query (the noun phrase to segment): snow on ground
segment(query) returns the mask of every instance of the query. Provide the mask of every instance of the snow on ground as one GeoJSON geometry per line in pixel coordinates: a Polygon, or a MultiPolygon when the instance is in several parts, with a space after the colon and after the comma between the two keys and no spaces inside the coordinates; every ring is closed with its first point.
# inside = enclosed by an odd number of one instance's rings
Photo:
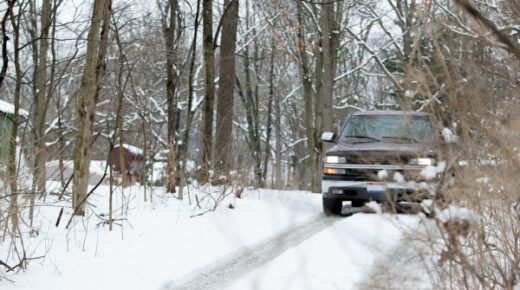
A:
{"type": "Polygon", "coordinates": [[[268,264],[256,270],[239,280],[227,289],[321,289],[357,289],[359,282],[365,279],[375,261],[398,243],[401,237],[401,231],[396,225],[397,220],[407,223],[411,222],[413,218],[401,216],[397,218],[385,215],[360,213],[347,218],[343,218],[322,232],[312,236],[300,245],[290,249],[268,264]]]}
{"type": "MultiPolygon", "coordinates": [[[[90,185],[94,185],[98,183],[102,180],[105,173],[106,161],[98,160],[91,160],[90,167],[88,183],[90,185]]],[[[47,166],[46,175],[48,181],[60,181],[61,178],[60,173],[59,160],[55,160],[47,162],[47,166]]],[[[65,181],[69,180],[73,173],[74,164],[73,160],[63,160],[63,177],[65,181]]],[[[54,190],[60,191],[61,185],[57,183],[51,183],[54,188],[47,189],[51,191],[54,190]]],[[[108,177],[102,181],[104,185],[108,184],[108,177]]]]}
{"type": "MultiPolygon", "coordinates": [[[[423,290],[432,290],[437,288],[432,287],[433,283],[429,269],[425,263],[432,262],[432,266],[436,265],[434,259],[425,261],[424,255],[419,255],[424,248],[420,241],[412,239],[409,237],[402,240],[380,257],[376,261],[360,282],[357,289],[362,290],[371,290],[375,289],[396,290],[406,289],[423,290]]],[[[419,230],[413,234],[424,235],[424,227],[417,227],[414,231],[419,230]]]]}
{"type": "MultiPolygon", "coordinates": [[[[179,281],[190,275],[197,275],[198,271],[209,265],[217,265],[228,257],[245,249],[255,250],[260,244],[269,244],[272,238],[321,219],[325,220],[324,226],[304,237],[299,237],[298,245],[290,245],[270,261],[262,264],[227,284],[232,289],[329,289],[335,287],[350,289],[366,274],[375,260],[399,241],[401,236],[400,224],[413,224],[416,220],[415,216],[397,216],[382,214],[358,214],[328,222],[321,212],[321,196],[304,192],[259,190],[247,191],[241,199],[228,198],[216,211],[191,218],[194,214],[204,212],[193,204],[189,206],[186,190],[184,202],[179,201],[159,188],[154,191],[153,202],[143,202],[143,188],[136,186],[125,189],[124,199],[120,189],[115,190],[116,219],[122,218],[110,233],[103,220],[107,216],[108,186],[101,186],[89,200],[93,205],[89,207],[90,215],[83,219],[75,219],[70,230],[64,229],[70,215],[70,210],[66,210],[59,227],[54,226],[60,207],[70,202],[59,202],[51,196],[38,208],[36,226],[40,235],[25,240],[28,252],[35,256],[46,255],[43,259],[32,261],[27,271],[15,274],[10,273],[0,283],[0,288],[5,290],[106,289],[160,289],[173,281],[179,281]],[[226,206],[230,203],[235,204],[233,209],[226,206]]],[[[210,189],[190,189],[192,202],[196,193],[203,204],[211,199],[203,197],[210,189]]],[[[219,188],[213,188],[214,193],[218,194],[219,188]]]]}

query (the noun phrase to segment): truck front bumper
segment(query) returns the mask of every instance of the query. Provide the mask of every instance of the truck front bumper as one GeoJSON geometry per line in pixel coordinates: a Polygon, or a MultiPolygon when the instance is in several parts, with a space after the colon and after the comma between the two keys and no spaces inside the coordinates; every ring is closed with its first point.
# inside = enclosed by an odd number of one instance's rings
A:
{"type": "Polygon", "coordinates": [[[436,185],[435,183],[420,182],[404,182],[400,183],[396,182],[380,182],[358,181],[322,180],[322,192],[324,198],[334,199],[338,199],[346,201],[351,200],[363,200],[367,201],[371,200],[380,202],[389,201],[408,201],[419,202],[425,199],[431,198],[435,195],[436,185]],[[375,184],[376,190],[373,190],[373,188],[375,184]]]}

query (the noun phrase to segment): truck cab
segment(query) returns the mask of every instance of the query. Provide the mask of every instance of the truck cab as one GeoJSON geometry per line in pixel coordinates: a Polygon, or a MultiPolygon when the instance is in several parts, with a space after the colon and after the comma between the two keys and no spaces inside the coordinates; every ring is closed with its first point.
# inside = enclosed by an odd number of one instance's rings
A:
{"type": "Polygon", "coordinates": [[[323,162],[321,183],[323,202],[323,209],[326,215],[336,215],[341,213],[343,201],[349,201],[353,207],[362,207],[366,201],[375,201],[383,203],[412,202],[419,202],[435,195],[436,177],[443,169],[443,164],[437,160],[437,154],[438,148],[436,135],[431,117],[428,113],[403,111],[364,111],[354,113],[348,116],[338,134],[331,132],[323,132],[321,141],[335,143],[325,154],[323,162]]]}

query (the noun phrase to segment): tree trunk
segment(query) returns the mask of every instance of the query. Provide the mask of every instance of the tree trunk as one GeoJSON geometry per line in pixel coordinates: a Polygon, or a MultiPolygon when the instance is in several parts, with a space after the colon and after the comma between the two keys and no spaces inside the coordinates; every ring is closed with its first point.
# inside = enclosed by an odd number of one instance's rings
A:
{"type": "MultiPolygon", "coordinates": [[[[305,107],[305,123],[307,142],[308,159],[306,163],[307,165],[307,171],[310,176],[310,190],[314,192],[319,192],[319,167],[317,168],[316,163],[319,166],[319,152],[317,152],[317,146],[315,138],[315,128],[317,128],[315,123],[318,116],[315,116],[314,111],[315,102],[313,101],[312,92],[312,83],[308,60],[307,58],[305,34],[305,25],[302,5],[299,1],[297,4],[298,22],[298,31],[297,36],[298,40],[297,44],[300,61],[305,107]]],[[[319,92],[318,87],[317,90],[319,92]]]]}
{"type": "Polygon", "coordinates": [[[412,3],[402,3],[403,7],[401,9],[405,14],[405,23],[402,24],[401,31],[403,34],[403,65],[408,64],[412,58],[413,44],[414,41],[413,36],[415,23],[416,11],[416,5],[414,0],[412,3]]]}
{"type": "MultiPolygon", "coordinates": [[[[254,186],[259,187],[263,186],[262,179],[261,160],[259,152],[259,142],[257,133],[256,128],[256,123],[254,115],[255,105],[252,97],[252,93],[250,89],[246,88],[246,92],[245,93],[240,81],[238,77],[235,78],[237,88],[237,92],[242,102],[246,112],[247,131],[246,140],[249,150],[251,154],[251,159],[253,163],[254,182],[254,186]]],[[[244,70],[246,71],[249,69],[248,62],[244,60],[244,70]]],[[[248,73],[244,73],[246,74],[246,83],[248,83],[248,73]]],[[[247,87],[251,84],[246,84],[247,87]]],[[[246,54],[247,56],[247,49],[246,54]]]]}
{"type": "Polygon", "coordinates": [[[109,231],[112,231],[113,225],[113,167],[111,166],[109,166],[109,218],[108,216],[109,231]]]}
{"type": "MultiPolygon", "coordinates": [[[[47,87],[47,95],[44,112],[46,116],[49,105],[51,99],[53,95],[56,90],[57,85],[55,80],[57,64],[58,60],[57,58],[56,45],[56,19],[59,2],[58,4],[57,0],[53,0],[52,9],[51,23],[52,27],[50,39],[50,49],[52,58],[49,79],[49,83],[47,87]]],[[[58,115],[58,123],[62,122],[61,121],[60,109],[57,107],[58,115]]],[[[63,184],[63,173],[61,170],[60,175],[60,179],[63,184]]],[[[61,124],[59,124],[58,127],[61,135],[61,124]]],[[[44,168],[45,173],[44,176],[46,181],[46,168],[44,168]]],[[[59,96],[58,98],[57,105],[59,108],[59,96]]],[[[63,138],[59,135],[58,139],[63,138]]]]}
{"type": "Polygon", "coordinates": [[[98,94],[105,69],[105,59],[106,55],[111,11],[111,0],[95,0],[93,4],[93,9],[90,28],[87,39],[87,49],[84,72],[80,87],[77,93],[78,102],[77,113],[77,124],[78,132],[76,138],[74,150],[73,193],[73,198],[72,202],[75,215],[84,215],[91,156],[92,135],[95,112],[95,108],[98,94]]]}
{"type": "MultiPolygon", "coordinates": [[[[47,77],[47,58],[49,31],[51,24],[51,5],[50,0],[43,0],[42,5],[41,28],[41,33],[37,71],[36,70],[37,78],[37,93],[35,102],[36,106],[35,117],[36,123],[34,124],[36,133],[35,139],[36,151],[36,165],[35,178],[38,184],[38,191],[41,195],[45,192],[46,174],[46,152],[44,136],[47,97],[46,85],[47,77]]],[[[30,224],[32,225],[36,192],[31,192],[29,219],[30,219],[30,224]]]]}
{"type": "MultiPolygon", "coordinates": [[[[399,102],[403,102],[404,98],[405,98],[404,93],[409,90],[413,90],[413,85],[411,81],[415,77],[406,76],[407,73],[410,73],[410,66],[413,61],[412,55],[414,50],[413,46],[414,38],[413,34],[414,34],[416,18],[416,7],[415,0],[411,2],[407,0],[398,0],[392,7],[396,15],[400,15],[399,20],[397,23],[401,31],[402,37],[402,54],[399,54],[400,60],[400,65],[403,72],[405,72],[402,83],[402,90],[399,85],[395,85],[398,90],[399,102]]],[[[405,103],[404,105],[409,105],[405,103]]]]}
{"type": "Polygon", "coordinates": [[[190,65],[189,69],[188,92],[188,103],[186,115],[186,122],[182,145],[180,154],[181,164],[180,168],[181,172],[180,176],[181,182],[178,198],[181,200],[183,199],[184,191],[183,190],[187,183],[186,178],[186,163],[189,158],[188,154],[189,144],[193,114],[192,108],[194,88],[193,84],[195,63],[196,59],[196,51],[197,41],[199,22],[200,4],[200,0],[197,0],[196,16],[194,22],[194,32],[191,49],[190,65]]]}
{"type": "Polygon", "coordinates": [[[280,97],[278,93],[275,97],[274,88],[274,81],[275,77],[274,72],[274,63],[275,59],[276,49],[275,43],[273,37],[271,45],[271,57],[270,78],[269,89],[271,98],[274,98],[275,106],[275,139],[276,143],[275,152],[275,163],[276,161],[275,170],[275,189],[282,189],[282,179],[281,154],[281,145],[282,140],[281,135],[281,117],[282,119],[281,110],[280,97]]]}
{"type": "Polygon", "coordinates": [[[321,192],[321,175],[320,160],[322,152],[322,145],[320,139],[321,132],[323,125],[323,49],[322,42],[320,37],[316,44],[315,51],[316,58],[315,63],[315,87],[316,89],[313,107],[314,113],[314,125],[312,130],[313,144],[311,159],[312,165],[312,169],[310,173],[312,177],[311,191],[315,193],[321,192]]]}
{"type": "Polygon", "coordinates": [[[121,182],[121,188],[122,194],[124,188],[131,185],[131,176],[127,175],[125,154],[124,147],[125,143],[124,142],[123,117],[124,105],[124,95],[126,84],[123,80],[124,71],[124,67],[125,57],[123,45],[120,36],[119,29],[116,23],[114,26],[114,35],[118,49],[119,55],[118,61],[117,84],[116,82],[117,90],[117,100],[118,104],[116,116],[116,126],[115,133],[112,142],[115,142],[115,136],[119,136],[119,154],[121,182]]]}
{"type": "Polygon", "coordinates": [[[8,48],[7,50],[9,38],[8,33],[6,27],[7,22],[9,18],[14,5],[14,1],[7,0],[8,7],[5,11],[0,24],[1,28],[2,38],[2,66],[0,70],[0,89],[2,88],[3,84],[8,68],[9,63],[8,50],[8,48]]]}
{"type": "MultiPolygon", "coordinates": [[[[17,163],[16,140],[18,135],[19,115],[19,107],[23,74],[20,65],[20,56],[19,58],[20,46],[19,44],[20,38],[19,28],[21,12],[16,18],[13,9],[16,0],[9,0],[8,5],[7,12],[9,15],[13,29],[14,41],[13,45],[14,51],[14,62],[16,75],[15,94],[14,104],[15,108],[13,119],[13,125],[11,129],[11,135],[9,141],[9,151],[8,170],[9,182],[11,194],[8,215],[11,219],[12,231],[13,234],[18,231],[18,184],[17,163]]],[[[8,222],[6,220],[6,226],[8,226],[8,222]]]]}
{"type": "Polygon", "coordinates": [[[236,37],[238,18],[239,4],[238,0],[226,0],[225,3],[229,10],[225,15],[223,21],[221,41],[220,66],[217,111],[217,118],[216,139],[215,143],[216,149],[215,168],[218,177],[222,175],[227,176],[231,167],[231,161],[230,157],[232,134],[233,108],[235,73],[235,59],[236,37]]]}
{"type": "Polygon", "coordinates": [[[176,144],[175,140],[176,130],[176,121],[177,110],[176,91],[177,73],[174,67],[176,34],[176,21],[178,5],[177,0],[169,0],[167,10],[170,13],[167,13],[166,19],[163,19],[163,32],[166,48],[166,69],[167,81],[166,85],[167,101],[168,114],[167,131],[168,160],[167,167],[167,182],[166,186],[169,193],[176,193],[176,144]]]}
{"type": "MultiPolygon", "coordinates": [[[[33,170],[30,203],[34,203],[34,194],[38,191],[39,175],[39,155],[38,132],[38,126],[39,122],[38,117],[38,109],[39,105],[38,100],[38,82],[40,61],[38,61],[39,55],[38,51],[39,47],[38,22],[37,20],[38,16],[35,8],[36,4],[36,0],[31,0],[27,2],[29,11],[27,23],[27,33],[32,40],[30,44],[32,61],[34,65],[33,70],[31,87],[33,100],[33,104],[31,110],[32,114],[31,115],[34,126],[32,125],[34,158],[32,159],[33,163],[33,170]]],[[[30,216],[32,214],[30,209],[30,216]]]]}
{"type": "Polygon", "coordinates": [[[322,15],[321,19],[322,33],[323,61],[323,85],[322,89],[323,103],[322,109],[323,119],[322,128],[318,128],[324,131],[333,131],[333,111],[332,107],[333,103],[333,88],[335,71],[333,71],[336,54],[333,45],[334,38],[336,38],[336,34],[333,32],[335,20],[334,5],[322,5],[322,15]]]}
{"type": "MultiPolygon", "coordinates": [[[[341,22],[343,10],[343,2],[339,2],[334,5],[322,5],[322,24],[323,64],[323,89],[322,87],[323,101],[322,112],[323,120],[321,132],[327,131],[331,132],[335,131],[334,120],[334,111],[333,107],[334,95],[334,80],[336,75],[337,61],[337,48],[339,44],[339,39],[338,37],[340,28],[339,23],[341,22]]],[[[330,148],[332,144],[323,144],[322,152],[330,148]]]]}
{"type": "Polygon", "coordinates": [[[261,176],[262,176],[260,187],[264,187],[266,182],[268,169],[269,165],[269,161],[271,158],[271,146],[272,124],[273,120],[272,116],[272,112],[274,93],[274,87],[271,91],[271,88],[268,99],[266,118],[267,116],[266,132],[266,136],[264,152],[264,159],[262,168],[262,172],[261,176]]]}
{"type": "MultiPolygon", "coordinates": [[[[274,34],[271,40],[270,49],[271,49],[270,53],[269,80],[269,91],[267,109],[267,115],[266,136],[264,152],[263,173],[262,172],[263,182],[262,186],[263,188],[266,179],[268,170],[269,162],[271,155],[271,141],[273,117],[272,116],[273,104],[275,96],[275,86],[274,88],[275,77],[274,73],[276,48],[275,43],[274,34]]],[[[275,179],[273,183],[274,188],[278,189],[280,188],[279,181],[280,183],[281,173],[279,177],[278,175],[279,163],[280,159],[276,159],[275,175],[275,179]]],[[[274,121],[276,125],[280,125],[278,119],[274,121]]],[[[276,112],[279,113],[279,107],[275,107],[276,112]]],[[[279,99],[277,97],[277,104],[274,106],[279,105],[279,99]]],[[[278,149],[278,144],[277,142],[276,149],[278,149]]],[[[277,158],[281,156],[276,155],[277,158]]],[[[275,134],[280,132],[276,131],[275,134]]],[[[275,137],[278,138],[277,134],[275,137]]],[[[257,109],[258,111],[258,104],[257,109]]]]}
{"type": "MultiPolygon", "coordinates": [[[[147,198],[148,178],[148,168],[147,164],[150,160],[153,168],[153,159],[148,152],[148,145],[146,125],[146,119],[141,114],[141,127],[142,133],[143,139],[142,137],[143,147],[144,165],[141,170],[141,181],[144,186],[143,190],[144,202],[147,202],[147,198]]],[[[150,194],[152,194],[154,190],[151,190],[150,194]]]]}
{"type": "Polygon", "coordinates": [[[62,112],[60,108],[60,103],[59,100],[57,104],[58,116],[58,132],[59,136],[58,137],[59,159],[58,161],[59,165],[59,169],[60,183],[63,189],[66,185],[65,177],[64,173],[65,169],[64,162],[64,158],[66,145],[62,120],[61,116],[62,112]]]}
{"type": "MultiPolygon", "coordinates": [[[[245,56],[243,62],[244,67],[245,89],[245,93],[240,94],[246,110],[246,116],[248,127],[247,129],[248,133],[248,138],[247,138],[253,164],[254,178],[254,186],[258,187],[262,187],[264,183],[264,178],[262,169],[262,165],[259,130],[258,117],[258,106],[257,99],[253,95],[253,91],[251,77],[251,69],[249,45],[246,45],[244,52],[245,56]]],[[[246,15],[245,19],[246,27],[246,31],[250,30],[249,19],[249,1],[246,1],[246,15]]],[[[249,38],[247,33],[244,37],[244,42],[248,44],[249,38]]],[[[251,33],[255,35],[255,29],[253,28],[251,33]]],[[[238,87],[240,83],[236,77],[238,87]]]]}
{"type": "Polygon", "coordinates": [[[199,181],[203,184],[209,180],[208,171],[210,170],[212,157],[211,156],[213,133],[214,103],[214,58],[213,35],[213,23],[212,19],[213,13],[212,4],[213,6],[212,0],[203,0],[203,45],[205,74],[205,96],[203,106],[202,140],[201,161],[201,168],[199,176],[199,181]]]}

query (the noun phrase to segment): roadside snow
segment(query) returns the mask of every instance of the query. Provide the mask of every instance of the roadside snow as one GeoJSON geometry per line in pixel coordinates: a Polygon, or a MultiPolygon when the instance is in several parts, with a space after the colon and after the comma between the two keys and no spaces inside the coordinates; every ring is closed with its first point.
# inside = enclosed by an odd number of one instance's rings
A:
{"type": "Polygon", "coordinates": [[[437,174],[441,173],[445,170],[446,166],[446,165],[445,161],[440,161],[437,166],[428,166],[421,170],[421,175],[425,177],[427,180],[431,180],[435,178],[436,178],[437,174]]]}
{"type": "Polygon", "coordinates": [[[374,213],[380,214],[382,213],[382,209],[381,205],[374,201],[369,201],[371,202],[366,203],[366,207],[367,207],[372,210],[373,210],[374,213]]]}
{"type": "Polygon", "coordinates": [[[394,174],[393,178],[395,182],[400,183],[401,183],[405,182],[405,178],[404,177],[401,173],[396,171],[394,174]]]}
{"type": "Polygon", "coordinates": [[[458,139],[457,135],[450,129],[445,127],[445,128],[442,129],[442,132],[441,132],[445,142],[448,143],[456,143],[458,139]]]}
{"type": "Polygon", "coordinates": [[[378,179],[381,180],[385,180],[388,176],[388,171],[386,170],[379,170],[377,173],[378,179]]]}
{"type": "Polygon", "coordinates": [[[438,218],[442,223],[446,223],[451,222],[459,224],[466,223],[471,226],[472,225],[477,224],[480,218],[473,210],[466,208],[457,206],[452,204],[447,208],[438,214],[438,218]]]}

